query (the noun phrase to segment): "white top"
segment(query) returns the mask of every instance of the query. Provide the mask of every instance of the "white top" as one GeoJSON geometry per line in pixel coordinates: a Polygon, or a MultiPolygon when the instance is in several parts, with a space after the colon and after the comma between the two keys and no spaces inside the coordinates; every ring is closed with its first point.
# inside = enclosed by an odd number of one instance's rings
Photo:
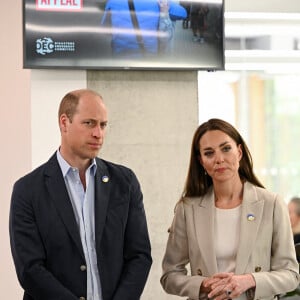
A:
{"type": "Polygon", "coordinates": [[[240,230],[241,205],[237,207],[232,209],[221,209],[216,207],[215,212],[215,242],[218,271],[221,272],[235,272],[235,267],[236,257],[239,240],[240,230]]]}
{"type": "MultiPolygon", "coordinates": [[[[240,204],[238,207],[230,209],[225,209],[215,208],[215,247],[217,263],[218,271],[221,272],[235,272],[236,262],[236,257],[238,248],[240,233],[240,224],[242,207],[240,204]]],[[[234,299],[242,300],[247,299],[245,292],[239,297],[234,299]]]]}

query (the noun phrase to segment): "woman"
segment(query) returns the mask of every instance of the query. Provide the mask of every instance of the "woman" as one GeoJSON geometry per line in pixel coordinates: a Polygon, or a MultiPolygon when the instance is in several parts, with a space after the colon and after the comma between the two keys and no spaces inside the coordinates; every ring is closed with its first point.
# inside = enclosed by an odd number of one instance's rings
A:
{"type": "Polygon", "coordinates": [[[232,125],[220,119],[212,119],[199,126],[194,135],[192,145],[190,163],[186,182],[182,198],[177,204],[163,262],[163,274],[161,278],[161,283],[164,289],[168,293],[180,296],[186,296],[190,299],[273,299],[279,294],[294,290],[299,284],[298,264],[296,259],[291,228],[287,208],[283,201],[276,195],[265,190],[253,172],[252,160],[250,152],[242,137],[232,125]],[[187,264],[190,264],[191,276],[187,272],[187,264]]]}

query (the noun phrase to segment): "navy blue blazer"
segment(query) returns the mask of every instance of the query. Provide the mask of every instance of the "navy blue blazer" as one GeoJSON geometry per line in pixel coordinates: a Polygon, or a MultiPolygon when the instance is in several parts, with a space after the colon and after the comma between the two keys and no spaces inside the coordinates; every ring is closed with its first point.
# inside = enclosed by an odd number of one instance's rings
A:
{"type": "MultiPolygon", "coordinates": [[[[79,231],[61,170],[55,154],[47,162],[16,182],[13,189],[11,202],[9,228],[12,253],[18,278],[20,283],[24,290],[24,300],[86,300],[87,280],[85,262],[79,231]]],[[[98,265],[103,296],[103,300],[136,300],[140,299],[152,263],[151,250],[141,189],[135,174],[128,168],[96,158],[97,168],[95,179],[95,234],[98,265]],[[103,176],[107,176],[110,180],[102,180],[103,176]]]]}

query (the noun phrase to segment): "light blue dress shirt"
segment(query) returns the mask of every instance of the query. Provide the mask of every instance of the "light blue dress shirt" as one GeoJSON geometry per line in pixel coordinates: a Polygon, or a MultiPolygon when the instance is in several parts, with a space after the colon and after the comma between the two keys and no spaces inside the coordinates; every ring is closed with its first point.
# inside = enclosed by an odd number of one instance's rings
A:
{"type": "Polygon", "coordinates": [[[95,177],[97,166],[94,158],[92,162],[85,174],[86,184],[86,189],[85,191],[79,176],[79,170],[69,165],[63,158],[58,149],[57,153],[57,157],[66,185],[73,208],[81,239],[87,268],[87,300],[102,300],[102,296],[100,280],[100,276],[98,271],[95,238],[95,210],[94,206],[95,202],[95,177]]]}

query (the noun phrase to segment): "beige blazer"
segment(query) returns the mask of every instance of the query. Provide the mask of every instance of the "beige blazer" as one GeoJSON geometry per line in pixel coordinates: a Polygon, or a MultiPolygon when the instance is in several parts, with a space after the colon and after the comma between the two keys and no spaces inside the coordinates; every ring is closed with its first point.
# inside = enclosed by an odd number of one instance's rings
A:
{"type": "MultiPolygon", "coordinates": [[[[256,284],[254,299],[272,299],[277,295],[295,289],[299,283],[299,267],[296,258],[290,221],[286,204],[275,194],[246,182],[244,186],[241,219],[240,238],[236,260],[236,274],[251,273],[254,277],[256,284]]],[[[178,203],[173,222],[171,226],[165,254],[163,260],[163,274],[161,278],[161,283],[164,289],[168,293],[182,296],[186,296],[190,299],[199,299],[200,286],[204,278],[211,276],[218,272],[215,250],[214,229],[214,194],[212,189],[203,197],[188,198],[178,203]],[[187,267],[190,263],[190,274],[188,274],[187,267]]],[[[201,295],[201,298],[206,298],[206,295],[201,295]]]]}

